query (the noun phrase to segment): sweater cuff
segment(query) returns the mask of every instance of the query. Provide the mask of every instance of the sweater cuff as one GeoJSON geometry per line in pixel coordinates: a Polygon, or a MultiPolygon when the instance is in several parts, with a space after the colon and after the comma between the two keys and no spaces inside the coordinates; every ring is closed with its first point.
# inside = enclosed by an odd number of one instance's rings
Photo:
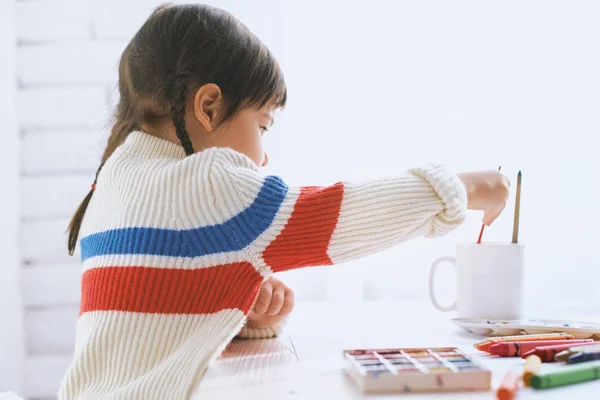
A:
{"type": "Polygon", "coordinates": [[[280,323],[270,327],[263,328],[259,328],[246,324],[240,331],[236,336],[236,338],[241,339],[266,339],[275,337],[280,335],[285,325],[285,320],[280,322],[280,323]]]}
{"type": "Polygon", "coordinates": [[[445,206],[444,210],[436,215],[434,222],[434,229],[426,236],[434,237],[446,234],[453,230],[465,220],[467,213],[467,192],[465,186],[457,175],[440,165],[434,164],[431,165],[412,169],[407,172],[422,178],[429,182],[432,187],[445,206]]]}

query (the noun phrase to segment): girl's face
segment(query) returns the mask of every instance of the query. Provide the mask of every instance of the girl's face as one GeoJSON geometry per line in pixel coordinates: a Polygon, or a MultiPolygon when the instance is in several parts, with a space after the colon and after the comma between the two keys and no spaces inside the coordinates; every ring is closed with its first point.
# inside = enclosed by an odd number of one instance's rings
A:
{"type": "Polygon", "coordinates": [[[267,165],[268,161],[268,157],[264,150],[262,142],[262,138],[274,121],[274,109],[268,105],[260,109],[254,108],[247,108],[238,112],[230,119],[221,125],[210,134],[212,145],[219,147],[227,147],[232,149],[247,156],[259,167],[267,165]]]}
{"type": "MultiPolygon", "coordinates": [[[[239,110],[235,115],[224,122],[220,123],[220,116],[223,111],[223,99],[220,89],[215,84],[207,84],[198,89],[193,99],[190,99],[186,113],[186,123],[187,129],[194,146],[195,152],[212,147],[230,148],[249,157],[258,167],[265,166],[268,162],[268,158],[263,148],[262,137],[274,121],[274,114],[276,107],[270,103],[261,108],[252,107],[239,110]]],[[[178,142],[175,133],[171,140],[178,142]]]]}

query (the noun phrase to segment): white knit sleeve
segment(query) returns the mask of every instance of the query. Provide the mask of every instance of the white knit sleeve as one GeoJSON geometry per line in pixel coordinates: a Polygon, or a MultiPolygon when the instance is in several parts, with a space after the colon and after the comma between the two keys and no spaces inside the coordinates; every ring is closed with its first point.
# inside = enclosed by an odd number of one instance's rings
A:
{"type": "Polygon", "coordinates": [[[392,178],[375,180],[359,183],[345,183],[338,222],[330,240],[328,254],[334,264],[357,258],[383,250],[402,242],[419,236],[436,237],[449,233],[463,222],[466,216],[467,195],[465,187],[455,174],[438,165],[431,165],[426,167],[411,169],[406,173],[392,178]]]}
{"type": "Polygon", "coordinates": [[[274,272],[306,266],[336,264],[380,251],[417,236],[434,237],[448,233],[462,223],[466,215],[467,196],[465,187],[457,176],[438,164],[413,169],[394,177],[357,183],[342,182],[326,187],[305,186],[301,187],[288,186],[280,178],[272,176],[263,177],[253,168],[235,163],[236,155],[230,154],[223,163],[216,163],[214,182],[219,181],[220,196],[229,197],[230,206],[244,204],[254,211],[245,213],[241,227],[236,227],[236,235],[254,235],[249,246],[274,272]]]}

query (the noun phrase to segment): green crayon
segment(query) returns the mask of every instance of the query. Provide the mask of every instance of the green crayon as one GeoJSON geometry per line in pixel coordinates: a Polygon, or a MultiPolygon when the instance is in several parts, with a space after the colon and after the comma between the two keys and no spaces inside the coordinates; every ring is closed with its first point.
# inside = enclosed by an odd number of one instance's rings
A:
{"type": "Polygon", "coordinates": [[[545,389],[563,386],[598,379],[600,379],[600,361],[594,361],[586,363],[571,367],[567,367],[551,373],[541,374],[532,376],[530,383],[533,388],[538,389],[545,389]]]}

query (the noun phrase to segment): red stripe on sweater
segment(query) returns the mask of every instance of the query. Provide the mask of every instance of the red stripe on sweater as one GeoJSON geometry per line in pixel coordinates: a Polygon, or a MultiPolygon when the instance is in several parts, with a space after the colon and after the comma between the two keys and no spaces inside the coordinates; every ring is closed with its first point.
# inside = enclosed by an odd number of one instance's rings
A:
{"type": "Polygon", "coordinates": [[[344,188],[342,182],[328,187],[306,187],[302,189],[291,216],[283,230],[266,249],[263,254],[264,261],[276,272],[303,267],[312,266],[331,265],[332,262],[327,253],[328,246],[339,217],[344,188]]]}
{"type": "Polygon", "coordinates": [[[250,263],[244,262],[197,269],[177,269],[142,267],[137,266],[127,267],[101,267],[88,270],[82,276],[82,297],[80,314],[92,311],[123,311],[145,313],[176,314],[208,314],[227,309],[239,309],[246,314],[250,309],[262,283],[263,278],[250,263]]]}

